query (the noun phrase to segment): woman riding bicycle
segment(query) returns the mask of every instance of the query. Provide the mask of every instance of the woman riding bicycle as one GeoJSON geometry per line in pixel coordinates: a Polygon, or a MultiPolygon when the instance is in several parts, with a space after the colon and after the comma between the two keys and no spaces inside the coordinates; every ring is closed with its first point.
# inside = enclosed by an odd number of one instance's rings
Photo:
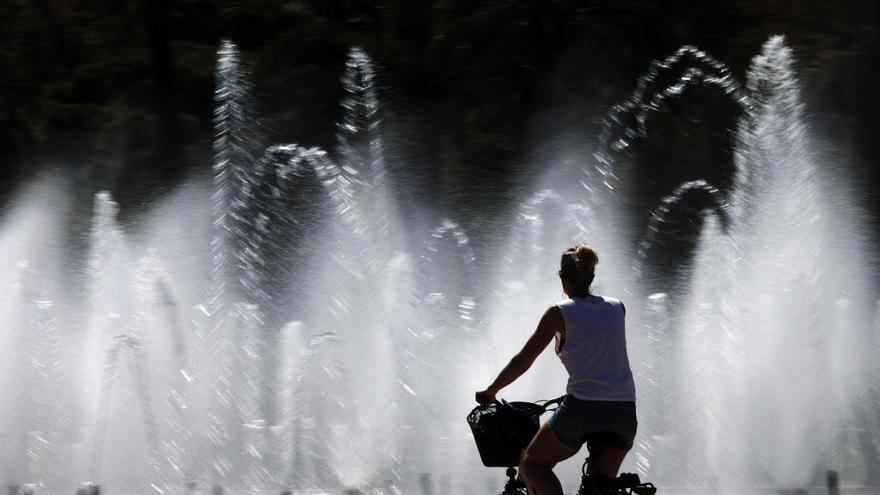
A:
{"type": "Polygon", "coordinates": [[[569,298],[547,309],[532,336],[487,389],[476,393],[477,402],[487,404],[495,401],[495,395],[529,369],[537,357],[555,337],[555,349],[569,375],[565,398],[548,422],[543,425],[523,453],[520,470],[531,492],[541,495],[563,495],[562,486],[552,470],[557,463],[574,455],[596,432],[604,435],[603,447],[597,458],[590,460],[599,473],[611,478],[615,477],[626,454],[632,447],[637,425],[634,382],[626,351],[625,328],[625,306],[618,300],[591,294],[590,286],[594,278],[598,256],[593,248],[584,243],[569,248],[562,254],[559,273],[563,290],[569,298]]]}

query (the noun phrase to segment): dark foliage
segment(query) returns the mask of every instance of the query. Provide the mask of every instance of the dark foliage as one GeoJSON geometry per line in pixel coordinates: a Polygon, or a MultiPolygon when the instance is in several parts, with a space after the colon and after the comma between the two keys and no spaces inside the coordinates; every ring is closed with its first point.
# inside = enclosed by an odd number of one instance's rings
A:
{"type": "MultiPolygon", "coordinates": [[[[740,77],[768,34],[785,34],[796,52],[808,102],[825,120],[817,125],[846,139],[867,164],[876,160],[878,99],[873,98],[880,52],[876,5],[870,1],[661,2],[636,0],[615,1],[315,0],[284,1],[172,0],[91,1],[87,0],[12,0],[0,3],[0,152],[3,191],[7,191],[40,164],[68,167],[91,189],[110,188],[123,203],[138,201],[209,162],[215,49],[220,38],[229,37],[239,44],[250,66],[269,137],[331,148],[341,92],[338,82],[348,46],[359,44],[379,62],[386,103],[384,112],[391,131],[424,159],[418,165],[447,201],[454,202],[478,189],[496,200],[510,195],[515,183],[496,180],[499,175],[513,177],[528,172],[524,165],[535,120],[548,118],[592,132],[607,107],[625,96],[650,59],[665,56],[683,43],[699,45],[730,65],[740,77]]],[[[701,174],[724,186],[735,110],[706,94],[707,105],[674,109],[636,157],[645,171],[636,187],[648,190],[647,204],[669,185],[701,174]]]]}

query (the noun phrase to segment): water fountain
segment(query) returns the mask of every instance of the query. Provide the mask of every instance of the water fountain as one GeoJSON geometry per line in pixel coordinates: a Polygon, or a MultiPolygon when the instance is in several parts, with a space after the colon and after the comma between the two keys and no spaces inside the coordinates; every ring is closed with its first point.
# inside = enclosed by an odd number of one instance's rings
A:
{"type": "MultiPolygon", "coordinates": [[[[333,152],[291,143],[266,146],[254,123],[247,79],[234,44],[225,40],[218,51],[213,182],[193,180],[158,204],[143,226],[120,226],[110,193],[95,195],[89,253],[79,278],[59,266],[65,257],[58,212],[70,209],[63,179],[43,180],[11,203],[0,229],[0,273],[8,285],[0,300],[6,326],[0,336],[0,395],[10,399],[0,413],[0,481],[20,492],[71,492],[88,492],[177,494],[243,492],[332,493],[489,493],[501,475],[482,468],[463,419],[472,396],[523,342],[545,307],[562,296],[554,275],[560,251],[574,242],[590,241],[601,253],[596,290],[619,295],[628,303],[629,341],[639,396],[640,432],[626,465],[670,492],[760,493],[822,485],[831,470],[846,485],[877,486],[878,478],[878,310],[859,220],[848,213],[849,199],[829,201],[828,176],[812,153],[791,52],[780,37],[773,37],[753,61],[744,87],[724,64],[690,45],[651,65],[630,98],[610,111],[599,138],[594,167],[585,167],[577,192],[561,184],[539,184],[513,215],[492,252],[477,253],[455,219],[440,219],[423,240],[412,234],[397,213],[384,156],[378,95],[371,60],[362,50],[352,49],[345,67],[343,111],[333,152]],[[627,185],[617,158],[649,135],[651,115],[684,100],[694,84],[716,88],[742,108],[735,144],[733,186],[724,191],[703,180],[688,181],[669,193],[651,216],[644,238],[631,249],[621,207],[627,185]],[[655,291],[659,278],[651,269],[656,244],[667,235],[668,217],[699,195],[702,227],[686,281],[655,291]],[[486,270],[477,263],[479,255],[493,257],[486,270]]],[[[504,397],[536,400],[562,394],[563,370],[548,352],[504,397]]],[[[559,466],[566,484],[578,478],[579,458],[559,466]]]]}

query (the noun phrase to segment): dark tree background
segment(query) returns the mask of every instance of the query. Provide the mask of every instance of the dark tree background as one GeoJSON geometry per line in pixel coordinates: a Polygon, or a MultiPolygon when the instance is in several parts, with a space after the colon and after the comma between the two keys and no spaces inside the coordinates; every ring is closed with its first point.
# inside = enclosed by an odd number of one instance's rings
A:
{"type": "MultiPolygon", "coordinates": [[[[770,34],[784,34],[795,52],[813,129],[838,145],[870,186],[876,183],[878,100],[875,96],[880,50],[876,3],[870,0],[838,2],[824,0],[695,2],[683,1],[344,0],[248,1],[208,0],[8,0],[0,3],[0,186],[3,197],[43,167],[66,168],[85,190],[111,189],[123,206],[147,201],[195,170],[206,170],[211,159],[214,54],[220,38],[229,37],[240,45],[257,92],[258,113],[269,139],[332,148],[341,89],[339,81],[348,47],[360,44],[378,63],[390,152],[410,157],[406,167],[426,178],[412,187],[435,188],[437,202],[451,204],[478,197],[491,202],[515,196],[518,178],[532,171],[538,127],[550,131],[579,128],[593,136],[608,106],[626,97],[652,58],[664,57],[685,43],[698,45],[729,65],[742,80],[750,60],[770,34]]],[[[654,135],[638,154],[647,204],[678,181],[705,176],[724,186],[735,110],[713,95],[696,95],[697,102],[660,119],[654,135]]],[[[867,204],[878,204],[869,186],[867,204]]]]}

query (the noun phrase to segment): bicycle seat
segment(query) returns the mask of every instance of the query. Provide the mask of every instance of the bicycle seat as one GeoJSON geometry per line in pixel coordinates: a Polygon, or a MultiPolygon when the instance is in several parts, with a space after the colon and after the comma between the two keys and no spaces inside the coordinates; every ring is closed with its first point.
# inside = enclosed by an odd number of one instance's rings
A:
{"type": "Polygon", "coordinates": [[[621,443],[622,439],[621,435],[615,432],[609,431],[600,431],[596,432],[593,432],[586,435],[586,443],[589,451],[592,452],[597,449],[600,449],[605,446],[610,445],[616,445],[621,443]]]}

